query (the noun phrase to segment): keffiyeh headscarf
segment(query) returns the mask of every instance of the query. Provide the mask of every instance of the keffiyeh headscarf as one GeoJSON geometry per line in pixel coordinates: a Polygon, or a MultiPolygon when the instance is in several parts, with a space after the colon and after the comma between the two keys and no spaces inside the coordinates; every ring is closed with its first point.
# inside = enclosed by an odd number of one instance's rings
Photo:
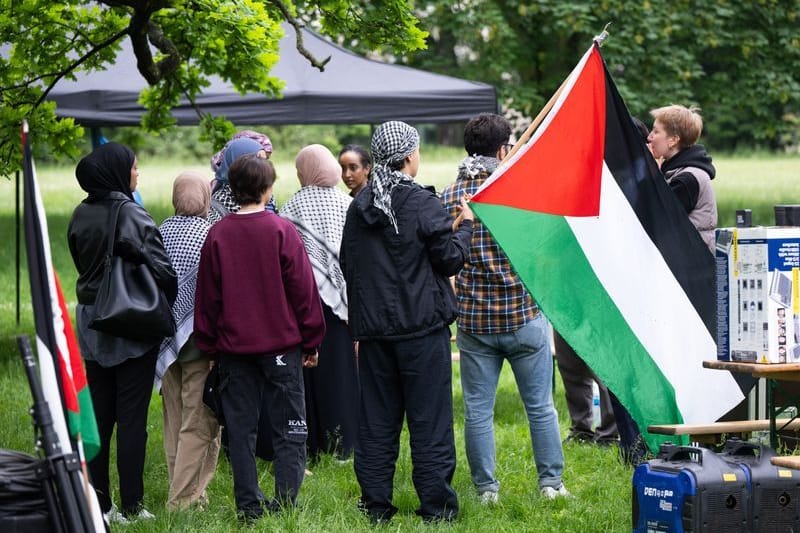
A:
{"type": "MultiPolygon", "coordinates": [[[[165,338],[161,344],[156,366],[155,385],[160,389],[162,379],[170,365],[176,361],[181,350],[193,332],[196,282],[201,250],[211,225],[205,218],[206,212],[195,214],[179,213],[166,219],[161,225],[159,229],[163,239],[164,246],[178,277],[178,292],[172,310],[176,325],[176,332],[174,336],[165,338]]],[[[185,202],[189,196],[206,198],[209,188],[208,183],[202,175],[191,176],[193,173],[183,173],[175,181],[174,195],[181,196],[172,200],[177,204],[185,202]]]]}
{"type": "Polygon", "coordinates": [[[391,203],[391,192],[401,181],[411,181],[411,177],[398,170],[393,170],[391,166],[398,163],[413,153],[419,146],[419,134],[416,129],[401,121],[390,121],[384,123],[374,132],[371,143],[371,150],[374,160],[371,184],[374,199],[372,204],[387,215],[396,232],[399,233],[396,218],[391,203]]]}

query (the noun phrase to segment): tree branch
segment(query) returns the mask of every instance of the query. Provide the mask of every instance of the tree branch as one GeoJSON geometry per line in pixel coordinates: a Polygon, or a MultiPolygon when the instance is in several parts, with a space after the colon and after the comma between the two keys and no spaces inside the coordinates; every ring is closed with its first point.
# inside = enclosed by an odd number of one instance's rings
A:
{"type": "Polygon", "coordinates": [[[5,91],[10,91],[18,89],[26,88],[35,82],[41,80],[48,79],[54,76],[61,74],[61,71],[53,71],[55,72],[50,72],[28,79],[21,83],[15,85],[11,85],[3,87],[0,87],[0,92],[5,91]]]}
{"type": "Polygon", "coordinates": [[[133,49],[137,59],[137,68],[148,83],[154,85],[173,72],[180,64],[181,60],[180,55],[176,47],[165,35],[162,29],[150,19],[152,11],[146,9],[141,11],[135,11],[128,26],[128,31],[130,35],[133,49]],[[153,44],[158,50],[165,54],[165,57],[156,63],[153,58],[149,43],[153,44]]]}
{"type": "Polygon", "coordinates": [[[198,118],[202,119],[204,115],[207,115],[196,103],[195,99],[184,89],[182,87],[182,92],[189,102],[192,108],[197,114],[198,118]]]}
{"type": "Polygon", "coordinates": [[[304,27],[304,23],[293,17],[284,3],[280,0],[271,0],[271,3],[277,6],[282,13],[285,19],[294,27],[296,35],[296,48],[300,54],[308,60],[312,66],[323,72],[325,65],[331,60],[331,55],[321,61],[316,59],[311,52],[304,47],[303,41],[302,28],[304,27]]]}
{"type": "Polygon", "coordinates": [[[151,20],[151,15],[157,11],[169,7],[169,2],[165,0],[102,0],[102,3],[112,7],[131,7],[133,11],[127,31],[130,36],[134,53],[137,59],[137,68],[141,74],[150,85],[155,85],[165,77],[174,71],[180,64],[180,55],[176,47],[165,35],[162,29],[151,20]],[[159,51],[165,54],[164,58],[155,63],[154,59],[148,43],[153,44],[159,51]]]}
{"type": "Polygon", "coordinates": [[[111,45],[122,37],[127,33],[127,29],[121,31],[95,46],[66,69],[59,73],[48,86],[32,107],[36,108],[43,102],[54,87],[61,79],[83,63],[93,55],[104,48],[111,45]]]}

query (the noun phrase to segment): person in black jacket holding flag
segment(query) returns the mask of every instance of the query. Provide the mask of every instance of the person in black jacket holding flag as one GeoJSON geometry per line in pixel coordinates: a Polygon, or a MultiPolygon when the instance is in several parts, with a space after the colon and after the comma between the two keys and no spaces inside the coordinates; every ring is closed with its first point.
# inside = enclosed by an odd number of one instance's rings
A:
{"type": "Polygon", "coordinates": [[[413,182],[419,167],[419,133],[404,122],[393,121],[382,124],[373,135],[371,149],[375,161],[369,185],[354,199],[347,213],[339,259],[346,279],[349,304],[349,327],[355,339],[360,341],[359,374],[362,391],[360,404],[359,445],[355,450],[354,467],[362,491],[360,506],[375,523],[389,520],[398,510],[392,504],[392,486],[404,414],[409,426],[414,485],[421,503],[417,512],[425,521],[454,520],[458,514],[458,500],[451,484],[456,464],[451,389],[450,325],[456,317],[456,299],[447,278],[460,271],[467,257],[472,234],[473,213],[462,198],[464,221],[454,233],[452,217],[444,210],[434,192],[413,182]]]}

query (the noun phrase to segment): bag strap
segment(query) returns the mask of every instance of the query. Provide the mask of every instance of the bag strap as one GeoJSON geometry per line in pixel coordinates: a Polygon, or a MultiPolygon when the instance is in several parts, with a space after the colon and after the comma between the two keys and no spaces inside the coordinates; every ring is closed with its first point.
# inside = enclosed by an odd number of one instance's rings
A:
{"type": "Polygon", "coordinates": [[[129,200],[117,201],[112,209],[109,219],[109,223],[114,222],[108,226],[111,228],[107,246],[107,250],[106,257],[110,259],[113,255],[113,251],[119,215],[122,205],[129,200]]]}

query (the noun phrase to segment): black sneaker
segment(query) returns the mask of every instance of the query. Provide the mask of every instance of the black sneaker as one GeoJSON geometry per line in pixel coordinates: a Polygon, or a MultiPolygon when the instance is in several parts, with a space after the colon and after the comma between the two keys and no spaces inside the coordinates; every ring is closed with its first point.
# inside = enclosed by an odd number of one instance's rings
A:
{"type": "Polygon", "coordinates": [[[423,522],[427,524],[447,523],[451,523],[455,521],[457,517],[457,511],[447,509],[441,514],[424,514],[419,510],[415,511],[415,514],[422,517],[423,522]]]}
{"type": "Polygon", "coordinates": [[[375,508],[369,509],[363,501],[360,498],[357,504],[357,508],[369,518],[372,525],[383,525],[388,523],[394,515],[398,512],[398,508],[391,506],[388,508],[375,508]]]}
{"type": "Polygon", "coordinates": [[[259,509],[250,509],[246,510],[237,510],[237,519],[242,525],[249,526],[253,525],[262,518],[263,512],[259,509]]]}

